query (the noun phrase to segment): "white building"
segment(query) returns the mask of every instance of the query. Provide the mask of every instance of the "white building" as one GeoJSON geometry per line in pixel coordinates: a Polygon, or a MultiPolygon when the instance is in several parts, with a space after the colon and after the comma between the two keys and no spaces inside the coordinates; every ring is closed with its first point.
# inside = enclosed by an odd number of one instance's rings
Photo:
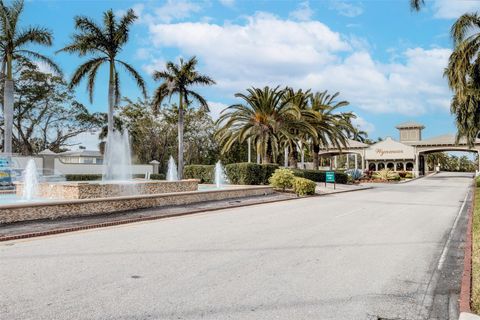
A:
{"type": "Polygon", "coordinates": [[[456,143],[455,135],[444,135],[422,140],[422,131],[425,127],[421,124],[414,122],[406,122],[395,127],[399,130],[398,141],[388,137],[384,140],[371,145],[366,144],[356,141],[350,140],[348,145],[344,149],[328,148],[323,148],[320,153],[320,156],[329,156],[334,158],[331,162],[333,168],[336,168],[336,156],[342,154],[353,154],[355,158],[355,168],[360,163],[360,168],[375,171],[387,168],[396,171],[413,171],[418,175],[424,175],[426,170],[425,160],[425,156],[430,153],[449,151],[464,151],[480,153],[480,139],[477,140],[473,148],[470,148],[463,139],[456,143]]]}

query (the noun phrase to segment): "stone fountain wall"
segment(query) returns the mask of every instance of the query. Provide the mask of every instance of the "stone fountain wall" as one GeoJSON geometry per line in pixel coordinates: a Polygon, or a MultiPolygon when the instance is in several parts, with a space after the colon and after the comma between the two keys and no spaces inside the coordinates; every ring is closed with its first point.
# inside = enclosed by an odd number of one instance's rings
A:
{"type": "MultiPolygon", "coordinates": [[[[191,180],[171,181],[149,180],[139,180],[132,183],[98,182],[65,182],[43,183],[39,183],[37,196],[41,198],[67,200],[105,198],[134,195],[143,195],[158,194],[178,192],[195,191],[198,189],[198,180],[191,180]]],[[[16,194],[21,197],[23,193],[23,183],[16,183],[16,194]]]]}
{"type": "Polygon", "coordinates": [[[270,186],[236,186],[230,188],[206,191],[195,191],[159,194],[154,194],[134,196],[125,196],[108,198],[86,199],[53,201],[38,203],[21,203],[5,205],[0,205],[0,225],[15,222],[42,219],[52,219],[82,216],[92,216],[100,214],[111,214],[124,211],[148,208],[181,205],[211,201],[257,196],[263,196],[274,192],[270,186]]]}

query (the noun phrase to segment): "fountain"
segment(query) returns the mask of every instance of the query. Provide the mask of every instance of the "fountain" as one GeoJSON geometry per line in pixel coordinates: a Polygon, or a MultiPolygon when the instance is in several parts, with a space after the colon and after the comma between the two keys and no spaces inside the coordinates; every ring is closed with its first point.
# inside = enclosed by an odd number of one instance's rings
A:
{"type": "Polygon", "coordinates": [[[108,135],[105,150],[103,166],[103,181],[128,181],[132,179],[131,150],[128,131],[123,131],[125,132],[115,131],[108,135]]]}
{"type": "Polygon", "coordinates": [[[221,163],[221,161],[218,161],[215,166],[215,175],[214,180],[215,184],[218,189],[222,187],[222,185],[227,184],[228,179],[227,179],[224,168],[223,167],[221,163]]]}
{"type": "Polygon", "coordinates": [[[34,160],[30,159],[28,162],[23,174],[23,181],[24,185],[23,190],[23,194],[22,199],[25,200],[31,200],[37,195],[38,187],[38,176],[36,164],[34,160]]]}
{"type": "Polygon", "coordinates": [[[166,179],[167,177],[167,181],[177,181],[178,179],[178,174],[176,164],[172,156],[170,156],[168,163],[168,169],[166,179]]]}

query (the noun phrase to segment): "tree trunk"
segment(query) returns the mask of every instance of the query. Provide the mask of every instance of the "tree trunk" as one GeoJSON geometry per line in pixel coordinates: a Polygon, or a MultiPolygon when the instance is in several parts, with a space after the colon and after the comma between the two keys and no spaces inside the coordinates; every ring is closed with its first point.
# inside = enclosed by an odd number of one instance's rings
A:
{"type": "Polygon", "coordinates": [[[109,88],[108,89],[108,137],[111,137],[111,133],[113,132],[114,128],[114,117],[115,95],[115,77],[114,66],[113,62],[110,62],[109,88]]]}
{"type": "Polygon", "coordinates": [[[183,175],[184,161],[183,157],[184,143],[183,139],[184,127],[184,118],[183,101],[183,97],[182,93],[180,93],[180,97],[178,115],[178,177],[179,179],[183,179],[183,175]]]}
{"type": "Polygon", "coordinates": [[[320,146],[317,144],[313,144],[313,166],[314,170],[318,170],[319,168],[319,156],[320,146]]]}
{"type": "Polygon", "coordinates": [[[289,154],[289,161],[290,167],[297,168],[298,161],[297,160],[298,152],[296,146],[294,145],[290,153],[289,154]]]}
{"type": "Polygon", "coordinates": [[[8,154],[12,153],[13,119],[14,94],[14,85],[13,80],[9,79],[5,79],[4,96],[4,124],[5,128],[4,139],[4,153],[8,153],[8,154]]]}

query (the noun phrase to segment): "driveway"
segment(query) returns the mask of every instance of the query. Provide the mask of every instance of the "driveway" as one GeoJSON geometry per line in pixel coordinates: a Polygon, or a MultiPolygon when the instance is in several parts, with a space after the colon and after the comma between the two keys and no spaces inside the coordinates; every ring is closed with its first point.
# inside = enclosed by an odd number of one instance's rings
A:
{"type": "Polygon", "coordinates": [[[380,185],[370,190],[246,207],[127,225],[0,244],[0,319],[252,319],[445,319],[455,314],[461,266],[463,232],[466,220],[465,210],[459,215],[471,181],[471,175],[444,173],[404,184],[380,185]]]}

